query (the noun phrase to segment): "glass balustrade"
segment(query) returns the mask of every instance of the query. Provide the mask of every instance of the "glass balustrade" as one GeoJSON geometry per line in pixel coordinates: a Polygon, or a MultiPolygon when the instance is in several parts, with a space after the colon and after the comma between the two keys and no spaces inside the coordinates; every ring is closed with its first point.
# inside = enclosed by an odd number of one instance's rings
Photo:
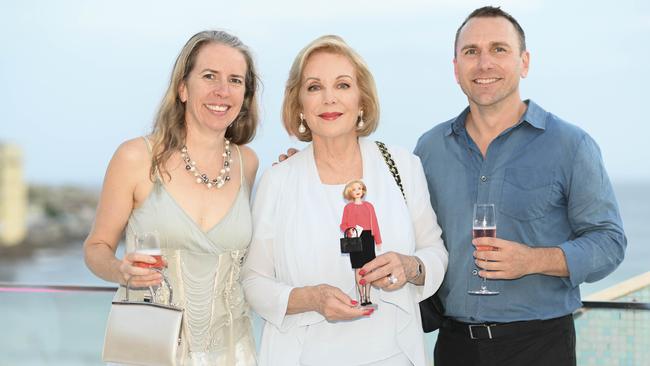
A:
{"type": "MultiPolygon", "coordinates": [[[[0,365],[102,365],[101,353],[106,321],[115,288],[98,286],[26,286],[0,283],[0,322],[3,330],[0,334],[0,365]]],[[[608,365],[644,365],[650,360],[650,285],[614,301],[589,301],[575,314],[578,366],[608,365]]],[[[428,350],[432,352],[437,332],[426,335],[428,350]]],[[[254,324],[258,341],[261,323],[257,317],[254,324]]]]}
{"type": "Polygon", "coordinates": [[[0,365],[104,365],[101,361],[101,353],[105,324],[115,289],[96,287],[81,287],[77,288],[70,286],[30,287],[0,284],[0,323],[2,327],[0,334],[0,365]]]}

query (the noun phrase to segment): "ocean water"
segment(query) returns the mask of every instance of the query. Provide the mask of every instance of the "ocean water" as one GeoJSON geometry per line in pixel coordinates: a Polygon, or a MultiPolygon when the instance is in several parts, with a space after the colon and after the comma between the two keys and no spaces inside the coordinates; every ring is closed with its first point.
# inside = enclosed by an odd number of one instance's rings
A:
{"type": "MultiPolygon", "coordinates": [[[[110,306],[111,294],[49,294],[45,297],[38,294],[0,293],[0,322],[10,329],[20,329],[11,333],[3,332],[0,336],[0,364],[40,365],[45,363],[55,365],[82,365],[101,364],[100,357],[104,323],[110,306]]],[[[0,282],[49,285],[115,285],[96,278],[84,265],[81,241],[54,248],[37,249],[31,256],[22,258],[0,258],[0,282]]],[[[581,286],[583,297],[650,270],[650,195],[650,182],[617,184],[615,188],[628,240],[628,245],[625,259],[618,269],[603,280],[581,286]]],[[[437,333],[427,334],[428,347],[431,353],[437,333]]],[[[253,322],[257,339],[261,330],[261,322],[257,317],[253,322]]]]}
{"type": "MultiPolygon", "coordinates": [[[[650,182],[622,183],[614,186],[619,204],[628,241],[628,245],[625,259],[618,269],[604,279],[594,283],[582,285],[582,292],[583,296],[611,286],[617,283],[650,270],[650,182]]],[[[84,265],[81,241],[65,246],[60,246],[55,249],[43,248],[35,251],[31,256],[22,258],[0,258],[0,282],[12,282],[26,284],[104,285],[114,285],[95,277],[84,265]]]]}
{"type": "Polygon", "coordinates": [[[628,242],[624,261],[615,271],[605,278],[594,283],[588,283],[581,285],[582,297],[609,287],[635,276],[650,271],[650,182],[640,182],[638,183],[615,184],[614,188],[621,212],[624,228],[628,242]]]}

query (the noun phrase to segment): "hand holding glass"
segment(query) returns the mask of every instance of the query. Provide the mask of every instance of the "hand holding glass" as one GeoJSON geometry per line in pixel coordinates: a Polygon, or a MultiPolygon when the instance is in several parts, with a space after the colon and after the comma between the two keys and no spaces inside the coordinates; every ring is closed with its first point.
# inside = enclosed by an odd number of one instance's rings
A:
{"type": "MultiPolygon", "coordinates": [[[[496,238],[496,227],[495,204],[475,204],[473,217],[472,238],[489,237],[496,238]]],[[[487,282],[485,277],[483,277],[480,290],[472,290],[468,291],[469,294],[478,295],[496,295],[500,292],[487,289],[487,282]]],[[[476,247],[477,251],[494,250],[492,246],[478,245],[476,247]]]]}
{"type": "Polygon", "coordinates": [[[159,235],[155,232],[146,232],[148,233],[137,234],[135,242],[135,253],[147,255],[154,257],[157,261],[155,263],[139,262],[134,262],[134,266],[145,268],[155,268],[160,269],[164,268],[164,263],[162,257],[159,235]]]}

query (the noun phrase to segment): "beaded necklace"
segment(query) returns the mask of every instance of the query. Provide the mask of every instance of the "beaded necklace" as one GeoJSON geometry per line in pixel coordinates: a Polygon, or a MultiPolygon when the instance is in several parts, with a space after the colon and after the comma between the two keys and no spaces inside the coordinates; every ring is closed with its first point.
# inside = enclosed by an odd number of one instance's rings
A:
{"type": "Polygon", "coordinates": [[[196,166],[196,162],[190,158],[186,144],[181,149],[181,156],[185,164],[186,171],[196,177],[196,183],[203,184],[209,189],[215,187],[218,189],[222,188],[226,182],[230,181],[230,166],[233,161],[231,158],[230,141],[225,138],[224,151],[222,154],[223,160],[223,166],[218,177],[211,179],[205,173],[201,173],[196,166]]]}

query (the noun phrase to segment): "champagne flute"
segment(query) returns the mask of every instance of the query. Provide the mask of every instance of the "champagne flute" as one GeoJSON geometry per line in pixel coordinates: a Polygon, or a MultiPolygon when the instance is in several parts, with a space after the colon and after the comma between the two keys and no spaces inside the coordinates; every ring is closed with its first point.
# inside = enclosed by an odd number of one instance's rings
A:
{"type": "MultiPolygon", "coordinates": [[[[474,207],[472,233],[472,238],[487,237],[496,237],[496,223],[495,204],[475,204],[474,207]]],[[[480,290],[471,290],[467,293],[474,295],[496,295],[500,293],[497,291],[487,289],[487,280],[483,276],[480,290]]],[[[476,246],[477,251],[494,250],[493,246],[480,245],[476,246]]]]}
{"type": "Polygon", "coordinates": [[[149,268],[164,269],[164,264],[161,249],[159,236],[157,232],[153,231],[153,232],[136,233],[135,244],[135,253],[147,255],[154,257],[157,261],[155,263],[139,262],[134,262],[134,265],[143,268],[149,268]]]}

